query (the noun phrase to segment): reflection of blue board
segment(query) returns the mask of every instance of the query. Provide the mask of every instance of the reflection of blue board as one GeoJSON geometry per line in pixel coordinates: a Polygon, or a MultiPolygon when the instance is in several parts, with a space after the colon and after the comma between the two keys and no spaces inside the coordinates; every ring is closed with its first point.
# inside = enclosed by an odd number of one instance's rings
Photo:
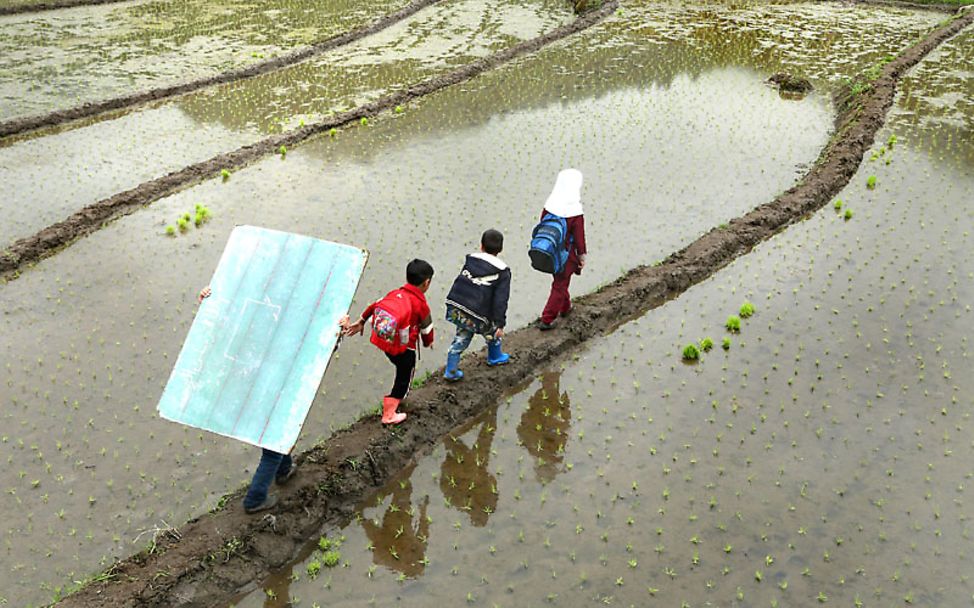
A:
{"type": "Polygon", "coordinates": [[[338,339],[339,320],[348,310],[369,254],[361,249],[302,236],[243,225],[234,229],[210,284],[213,294],[202,302],[158,406],[161,417],[283,453],[288,453],[295,443],[338,339]]]}

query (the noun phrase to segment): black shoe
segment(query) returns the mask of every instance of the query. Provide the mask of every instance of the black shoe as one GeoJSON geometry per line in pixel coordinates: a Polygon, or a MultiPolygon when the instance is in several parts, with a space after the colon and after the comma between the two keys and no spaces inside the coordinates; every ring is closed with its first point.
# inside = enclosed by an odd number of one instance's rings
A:
{"type": "Polygon", "coordinates": [[[245,507],[245,513],[252,514],[271,509],[278,503],[278,497],[275,495],[268,495],[262,503],[254,507],[250,508],[245,507]]]}
{"type": "Polygon", "coordinates": [[[296,471],[297,465],[293,464],[285,475],[277,475],[275,478],[275,483],[279,485],[284,485],[288,483],[294,476],[296,471]]]}
{"type": "Polygon", "coordinates": [[[547,331],[552,329],[556,326],[554,322],[550,323],[546,323],[542,321],[538,321],[538,328],[542,331],[547,331]]]}

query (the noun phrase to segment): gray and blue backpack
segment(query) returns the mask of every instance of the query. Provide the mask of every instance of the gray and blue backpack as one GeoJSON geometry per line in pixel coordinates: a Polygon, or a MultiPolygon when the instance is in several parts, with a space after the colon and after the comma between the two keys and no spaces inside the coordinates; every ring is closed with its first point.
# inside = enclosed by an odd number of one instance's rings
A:
{"type": "Polygon", "coordinates": [[[565,245],[568,230],[566,219],[547,212],[533,230],[529,251],[532,267],[541,272],[557,275],[562,272],[567,262],[569,252],[565,245]]]}

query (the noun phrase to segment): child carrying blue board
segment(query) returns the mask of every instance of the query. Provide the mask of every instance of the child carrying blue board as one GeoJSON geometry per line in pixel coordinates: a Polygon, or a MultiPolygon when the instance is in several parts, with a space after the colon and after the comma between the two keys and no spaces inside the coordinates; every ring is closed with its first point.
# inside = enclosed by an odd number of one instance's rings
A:
{"type": "Polygon", "coordinates": [[[462,380],[464,373],[458,368],[461,355],[468,347],[474,335],[483,335],[487,344],[487,363],[491,366],[506,364],[510,357],[502,351],[501,341],[504,334],[511,280],[511,270],[498,256],[503,248],[503,233],[491,228],[482,234],[481,251],[466,255],[465,264],[454,282],[446,300],[446,319],[456,326],[457,332],[448,353],[444,377],[450,381],[462,380]]]}

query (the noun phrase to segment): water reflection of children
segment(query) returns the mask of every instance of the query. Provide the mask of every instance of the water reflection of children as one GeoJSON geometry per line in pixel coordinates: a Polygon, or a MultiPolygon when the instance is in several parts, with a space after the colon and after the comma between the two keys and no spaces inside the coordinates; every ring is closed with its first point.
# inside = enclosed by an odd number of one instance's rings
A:
{"type": "Polygon", "coordinates": [[[425,554],[428,542],[429,522],[427,518],[428,496],[424,496],[418,509],[412,504],[411,497],[412,490],[411,475],[415,468],[415,463],[405,469],[401,475],[401,481],[395,483],[391,501],[382,518],[381,525],[373,519],[362,519],[362,526],[373,546],[373,560],[375,564],[382,565],[411,577],[421,576],[425,568],[425,554]],[[413,524],[414,516],[418,520],[413,524]]]}
{"type": "Polygon", "coordinates": [[[569,396],[567,392],[560,392],[560,381],[561,371],[557,372],[545,372],[542,376],[542,386],[529,399],[529,406],[522,415],[517,431],[519,438],[531,456],[535,457],[535,471],[538,479],[544,483],[551,482],[561,470],[571,417],[569,396]]]}
{"type": "Polygon", "coordinates": [[[485,526],[491,513],[496,509],[498,501],[497,485],[496,479],[488,468],[492,442],[496,428],[497,408],[491,408],[481,424],[475,441],[471,448],[459,437],[447,437],[446,442],[447,453],[441,468],[440,487],[443,494],[454,508],[467,512],[473,525],[480,527],[485,526]]]}

